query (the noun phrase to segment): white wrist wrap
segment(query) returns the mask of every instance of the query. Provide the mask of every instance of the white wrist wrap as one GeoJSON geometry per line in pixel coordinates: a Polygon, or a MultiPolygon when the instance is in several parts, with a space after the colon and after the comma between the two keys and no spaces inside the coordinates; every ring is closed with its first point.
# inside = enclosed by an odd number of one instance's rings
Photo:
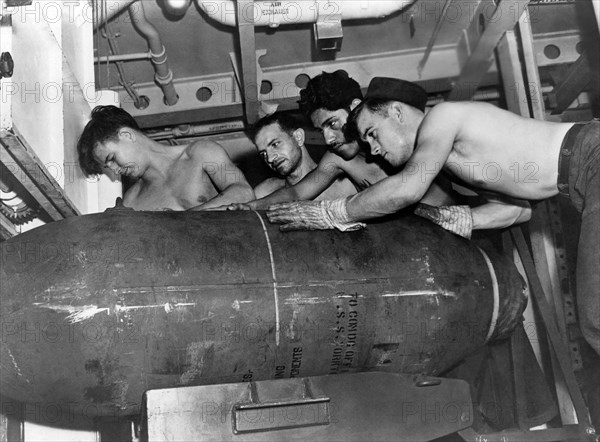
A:
{"type": "Polygon", "coordinates": [[[329,224],[331,228],[335,228],[343,232],[357,230],[366,227],[366,224],[359,222],[353,222],[349,221],[346,207],[347,203],[347,199],[345,198],[329,201],[321,201],[320,204],[324,220],[329,224]]]}

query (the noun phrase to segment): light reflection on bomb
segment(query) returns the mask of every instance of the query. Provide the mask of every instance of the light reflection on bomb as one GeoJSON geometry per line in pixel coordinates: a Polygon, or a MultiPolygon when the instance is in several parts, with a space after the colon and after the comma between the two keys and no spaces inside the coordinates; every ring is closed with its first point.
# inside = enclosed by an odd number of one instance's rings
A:
{"type": "Polygon", "coordinates": [[[366,230],[348,233],[332,231],[282,233],[259,212],[137,212],[123,209],[62,220],[24,233],[1,244],[2,301],[0,307],[2,329],[0,394],[12,399],[35,404],[63,403],[96,408],[98,414],[125,415],[137,413],[143,392],[149,389],[346,373],[371,370],[438,375],[487,342],[508,335],[520,319],[525,303],[523,282],[512,263],[411,214],[368,225],[366,230]]]}

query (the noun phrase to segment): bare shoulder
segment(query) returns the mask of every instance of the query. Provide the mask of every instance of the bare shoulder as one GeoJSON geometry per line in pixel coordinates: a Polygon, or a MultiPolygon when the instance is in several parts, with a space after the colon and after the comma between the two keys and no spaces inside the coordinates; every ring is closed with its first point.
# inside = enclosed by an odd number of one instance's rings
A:
{"type": "Polygon", "coordinates": [[[491,104],[478,102],[443,102],[430,109],[426,114],[419,130],[419,137],[422,141],[424,138],[431,139],[446,138],[451,135],[456,135],[462,132],[465,126],[475,124],[474,121],[480,120],[482,115],[495,112],[497,108],[491,104]]]}
{"type": "Polygon", "coordinates": [[[453,122],[459,120],[462,115],[466,112],[468,112],[468,106],[464,105],[472,103],[454,102],[443,102],[432,107],[426,114],[424,119],[424,123],[436,125],[439,124],[448,124],[448,122],[453,122]]]}
{"type": "Polygon", "coordinates": [[[272,177],[265,180],[260,183],[254,188],[255,198],[258,199],[262,198],[268,195],[285,186],[285,180],[280,178],[272,177]]]}
{"type": "Polygon", "coordinates": [[[474,121],[492,120],[503,117],[522,118],[512,113],[487,102],[464,101],[466,102],[444,102],[435,106],[426,114],[424,122],[436,125],[468,123],[474,121]]]}
{"type": "Polygon", "coordinates": [[[213,160],[227,154],[223,147],[219,144],[215,142],[211,141],[204,140],[200,140],[193,143],[189,144],[185,150],[185,155],[189,157],[193,161],[213,160]]]}
{"type": "Polygon", "coordinates": [[[339,167],[342,163],[346,162],[344,159],[337,155],[329,151],[327,151],[320,160],[319,165],[324,164],[330,164],[335,165],[339,167]]]}
{"type": "Polygon", "coordinates": [[[339,172],[344,170],[343,163],[346,163],[346,161],[337,155],[333,153],[328,151],[323,156],[319,162],[317,169],[320,173],[326,172],[330,173],[334,173],[339,172]]]}

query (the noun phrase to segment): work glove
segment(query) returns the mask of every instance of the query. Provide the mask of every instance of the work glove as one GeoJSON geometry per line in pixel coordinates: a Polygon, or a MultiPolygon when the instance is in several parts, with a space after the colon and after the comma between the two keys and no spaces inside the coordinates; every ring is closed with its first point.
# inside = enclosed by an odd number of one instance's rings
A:
{"type": "Polygon", "coordinates": [[[462,205],[442,206],[438,207],[425,204],[419,203],[414,213],[419,216],[428,219],[436,224],[449,231],[470,240],[473,227],[473,221],[471,209],[468,205],[462,205]]]}
{"type": "Polygon", "coordinates": [[[341,231],[350,231],[359,229],[365,227],[365,224],[358,222],[349,222],[346,209],[346,198],[329,201],[301,201],[277,204],[270,206],[267,212],[267,216],[270,222],[281,224],[280,231],[303,230],[318,230],[337,229],[341,231]]]}

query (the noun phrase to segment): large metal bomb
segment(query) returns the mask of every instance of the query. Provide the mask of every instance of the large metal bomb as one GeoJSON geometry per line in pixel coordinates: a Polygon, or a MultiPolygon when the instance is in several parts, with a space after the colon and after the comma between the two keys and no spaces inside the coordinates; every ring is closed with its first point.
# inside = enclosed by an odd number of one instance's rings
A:
{"type": "Polygon", "coordinates": [[[0,394],[15,400],[40,404],[68,404],[72,412],[125,415],[138,412],[143,392],[148,389],[296,377],[374,370],[438,375],[489,341],[506,335],[520,319],[525,303],[523,282],[512,263],[498,256],[488,255],[471,242],[451,234],[422,219],[409,215],[369,225],[365,230],[349,233],[335,231],[282,233],[259,212],[139,212],[123,209],[62,220],[20,235],[1,244],[1,322],[2,328],[0,394]]]}

